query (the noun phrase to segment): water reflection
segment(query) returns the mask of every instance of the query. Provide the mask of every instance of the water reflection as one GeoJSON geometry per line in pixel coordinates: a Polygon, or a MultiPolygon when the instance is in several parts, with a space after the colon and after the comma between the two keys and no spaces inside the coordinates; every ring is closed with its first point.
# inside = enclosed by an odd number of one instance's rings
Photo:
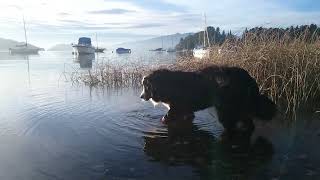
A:
{"type": "Polygon", "coordinates": [[[80,55],[76,56],[76,61],[79,62],[81,70],[82,69],[92,69],[92,64],[94,63],[92,63],[95,58],[95,54],[83,54],[85,55],[80,55]]]}
{"type": "Polygon", "coordinates": [[[144,137],[144,151],[146,155],[150,157],[152,161],[164,163],[173,166],[190,165],[196,168],[196,170],[201,177],[201,178],[208,179],[214,178],[215,179],[234,178],[239,179],[253,177],[261,167],[266,167],[268,162],[272,159],[274,149],[272,143],[266,139],[261,137],[256,138],[252,143],[245,143],[248,141],[237,139],[243,143],[238,143],[236,147],[233,142],[228,141],[215,138],[210,132],[203,130],[191,120],[184,122],[176,122],[167,126],[168,130],[167,132],[160,129],[152,132],[145,132],[144,137]]]}
{"type": "Polygon", "coordinates": [[[152,160],[168,163],[172,165],[187,164],[204,166],[210,163],[210,145],[216,141],[213,135],[206,131],[201,130],[194,124],[192,122],[184,124],[182,128],[168,126],[168,132],[159,131],[151,132],[146,132],[144,136],[145,145],[144,146],[144,151],[146,155],[150,156],[152,160]]]}

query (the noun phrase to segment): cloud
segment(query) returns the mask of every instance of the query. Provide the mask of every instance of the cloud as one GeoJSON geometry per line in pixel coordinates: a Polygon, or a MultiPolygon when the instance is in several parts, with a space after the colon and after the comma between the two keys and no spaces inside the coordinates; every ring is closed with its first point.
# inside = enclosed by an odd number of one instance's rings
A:
{"type": "Polygon", "coordinates": [[[136,12],[136,11],[124,9],[117,8],[119,9],[108,9],[102,10],[90,11],[87,13],[94,14],[109,14],[116,15],[129,13],[136,12]]]}
{"type": "Polygon", "coordinates": [[[165,26],[165,24],[157,23],[145,23],[143,24],[138,24],[125,27],[127,29],[136,29],[145,28],[149,28],[160,27],[165,26]]]}
{"type": "MultiPolygon", "coordinates": [[[[132,4],[132,5],[140,7],[146,10],[152,11],[167,12],[185,12],[187,11],[186,6],[182,4],[178,4],[161,0],[118,0],[113,2],[124,2],[132,4]]],[[[107,2],[111,2],[114,0],[104,0],[107,2]]]]}
{"type": "Polygon", "coordinates": [[[31,23],[29,24],[29,28],[35,31],[53,31],[57,32],[58,31],[63,32],[68,31],[72,32],[79,31],[93,31],[114,30],[122,30],[145,29],[165,26],[165,24],[157,23],[110,23],[96,24],[88,23],[80,21],[72,20],[59,20],[65,24],[55,25],[53,25],[45,23],[37,22],[31,23]]]}
{"type": "MultiPolygon", "coordinates": [[[[36,34],[30,37],[31,41],[38,38],[37,34],[44,33],[53,40],[61,34],[66,34],[69,38],[76,37],[78,33],[89,34],[96,32],[103,34],[110,39],[113,33],[129,33],[127,39],[130,34],[149,35],[151,34],[156,35],[171,34],[179,32],[196,32],[203,28],[203,13],[206,12],[207,16],[207,24],[213,26],[226,30],[241,31],[246,27],[250,28],[256,26],[280,26],[284,27],[292,25],[297,25],[315,23],[320,25],[320,1],[312,0],[236,0],[200,0],[196,1],[188,0],[83,0],[77,0],[76,5],[73,1],[59,0],[45,0],[47,5],[40,5],[44,0],[28,0],[28,2],[19,0],[10,0],[1,3],[0,20],[0,35],[10,37],[19,36],[23,37],[21,14],[23,7],[29,35],[36,34]]],[[[133,36],[134,39],[139,36],[133,36]]],[[[121,35],[118,36],[121,40],[121,35]]]]}
{"type": "Polygon", "coordinates": [[[72,14],[64,12],[61,12],[56,15],[61,16],[70,16],[72,14]]]}

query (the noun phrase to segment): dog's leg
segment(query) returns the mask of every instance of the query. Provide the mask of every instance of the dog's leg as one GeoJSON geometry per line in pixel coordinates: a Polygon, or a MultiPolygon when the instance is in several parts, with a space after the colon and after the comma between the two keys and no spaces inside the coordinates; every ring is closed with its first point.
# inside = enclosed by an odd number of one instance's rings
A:
{"type": "Polygon", "coordinates": [[[250,145],[252,133],[253,133],[255,128],[254,125],[254,124],[251,118],[244,118],[240,117],[237,121],[236,123],[232,123],[227,125],[225,125],[225,130],[222,136],[223,139],[230,143],[231,143],[232,147],[237,149],[241,147],[242,151],[243,150],[247,149],[250,145]]]}
{"type": "Polygon", "coordinates": [[[163,124],[167,124],[168,122],[173,120],[174,118],[175,120],[176,112],[175,108],[171,107],[165,116],[162,117],[161,121],[163,124]]]}
{"type": "Polygon", "coordinates": [[[255,126],[252,119],[250,118],[246,118],[243,122],[243,126],[244,126],[241,130],[243,133],[244,137],[250,139],[255,129],[255,126]]]}
{"type": "Polygon", "coordinates": [[[223,140],[226,139],[233,139],[233,135],[235,134],[236,126],[235,122],[235,118],[231,112],[227,112],[229,111],[224,107],[225,108],[219,108],[218,111],[218,118],[219,122],[223,125],[224,129],[223,133],[222,133],[221,137],[223,140]]]}
{"type": "Polygon", "coordinates": [[[188,111],[177,108],[172,108],[172,106],[165,116],[161,119],[162,123],[166,124],[171,121],[183,120],[184,121],[191,120],[191,121],[193,120],[195,116],[193,112],[192,111],[188,111]]]}

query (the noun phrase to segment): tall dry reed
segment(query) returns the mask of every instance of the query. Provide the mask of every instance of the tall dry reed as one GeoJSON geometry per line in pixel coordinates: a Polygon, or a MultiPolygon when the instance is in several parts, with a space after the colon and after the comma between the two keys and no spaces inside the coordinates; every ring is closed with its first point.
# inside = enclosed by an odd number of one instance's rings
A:
{"type": "Polygon", "coordinates": [[[280,37],[276,34],[272,35],[254,34],[249,34],[240,40],[227,41],[221,46],[213,46],[210,50],[210,57],[205,59],[199,60],[195,59],[191,56],[183,56],[179,58],[176,64],[170,65],[156,65],[150,66],[135,64],[116,65],[114,64],[102,63],[86,73],[75,73],[72,77],[73,81],[81,81],[88,85],[93,86],[100,85],[114,87],[140,86],[142,77],[149,72],[160,67],[162,68],[175,69],[187,71],[194,71],[198,69],[212,65],[233,66],[241,67],[249,72],[257,81],[260,87],[261,92],[268,95],[278,106],[284,114],[294,115],[297,110],[311,110],[315,112],[320,110],[320,40],[315,38],[311,41],[307,41],[303,36],[293,39],[285,35],[280,37]]]}
{"type": "Polygon", "coordinates": [[[249,72],[257,81],[260,87],[261,92],[269,95],[276,104],[282,109],[285,114],[293,115],[298,110],[310,110],[314,112],[320,109],[320,40],[316,38],[307,41],[304,36],[293,39],[286,35],[280,37],[276,34],[272,35],[254,34],[249,34],[241,40],[231,41],[227,41],[221,46],[215,46],[211,48],[210,57],[204,61],[198,62],[199,66],[207,66],[211,64],[229,66],[235,66],[243,68],[249,72]]]}

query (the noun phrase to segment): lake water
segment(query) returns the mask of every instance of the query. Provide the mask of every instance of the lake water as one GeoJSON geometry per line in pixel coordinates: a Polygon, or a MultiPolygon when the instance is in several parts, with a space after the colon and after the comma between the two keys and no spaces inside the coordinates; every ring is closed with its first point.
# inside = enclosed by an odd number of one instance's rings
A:
{"type": "Polygon", "coordinates": [[[93,61],[85,59],[76,62],[70,52],[42,52],[38,55],[26,57],[9,55],[5,52],[0,52],[0,180],[29,180],[74,179],[80,180],[93,179],[185,179],[320,179],[319,115],[301,116],[292,126],[285,126],[276,120],[272,123],[263,125],[258,124],[252,145],[245,151],[240,151],[231,147],[219,140],[220,135],[223,130],[212,109],[196,113],[196,117],[193,123],[188,126],[186,132],[180,133],[179,128],[169,129],[160,122],[160,118],[166,113],[166,109],[161,106],[155,108],[151,103],[141,101],[139,97],[140,90],[127,88],[123,89],[91,88],[80,84],[74,84],[65,78],[65,74],[74,71],[86,71],[98,62],[107,61],[122,63],[130,62],[151,64],[156,63],[173,63],[176,58],[175,54],[145,52],[122,55],[117,55],[109,52],[95,56],[93,61]],[[266,139],[256,138],[262,135],[266,139]]]}

